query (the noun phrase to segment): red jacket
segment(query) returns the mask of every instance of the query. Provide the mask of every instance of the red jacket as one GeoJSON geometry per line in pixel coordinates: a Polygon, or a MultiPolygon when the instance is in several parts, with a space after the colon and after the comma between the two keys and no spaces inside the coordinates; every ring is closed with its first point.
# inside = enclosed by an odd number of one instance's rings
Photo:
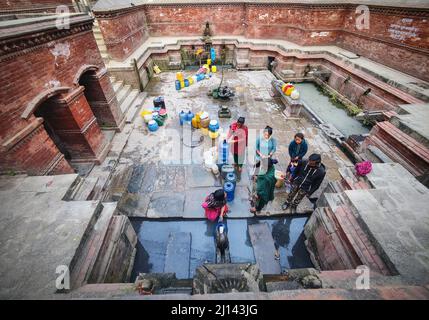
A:
{"type": "Polygon", "coordinates": [[[240,128],[237,127],[237,122],[232,123],[228,132],[227,138],[228,140],[232,137],[234,137],[234,141],[231,147],[231,152],[235,154],[243,154],[248,144],[248,130],[247,126],[244,125],[240,128]]]}

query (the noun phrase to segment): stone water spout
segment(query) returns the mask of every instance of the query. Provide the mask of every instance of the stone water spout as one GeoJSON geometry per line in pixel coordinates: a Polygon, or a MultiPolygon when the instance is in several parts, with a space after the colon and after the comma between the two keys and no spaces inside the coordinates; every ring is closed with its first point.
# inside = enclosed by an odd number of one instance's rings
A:
{"type": "Polygon", "coordinates": [[[221,218],[216,226],[216,263],[231,263],[231,261],[229,249],[229,241],[227,231],[227,226],[223,222],[221,218]]]}

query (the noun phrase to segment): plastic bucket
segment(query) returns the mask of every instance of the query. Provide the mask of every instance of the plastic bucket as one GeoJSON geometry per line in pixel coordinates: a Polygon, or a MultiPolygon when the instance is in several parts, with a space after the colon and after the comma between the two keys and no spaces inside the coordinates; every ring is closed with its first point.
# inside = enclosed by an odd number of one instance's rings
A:
{"type": "Polygon", "coordinates": [[[226,174],[225,180],[226,182],[230,182],[234,184],[235,186],[236,184],[236,180],[237,182],[236,175],[234,172],[230,172],[226,174]]]}
{"type": "Polygon", "coordinates": [[[208,127],[210,131],[215,132],[219,130],[219,124],[217,120],[211,120],[209,123],[209,127],[208,127]]]}
{"type": "Polygon", "coordinates": [[[230,182],[226,182],[224,185],[224,191],[226,192],[227,196],[227,202],[230,202],[234,200],[235,186],[234,184],[230,182]]]}
{"type": "Polygon", "coordinates": [[[283,172],[279,170],[275,170],[275,177],[277,180],[276,184],[275,185],[276,188],[281,188],[284,184],[284,179],[281,177],[285,175],[284,174],[283,172]]]}
{"type": "Polygon", "coordinates": [[[219,136],[219,132],[218,131],[214,132],[213,132],[209,130],[209,136],[211,139],[215,139],[219,136]]]}
{"type": "Polygon", "coordinates": [[[158,123],[154,120],[150,120],[148,123],[148,127],[149,131],[154,132],[154,131],[158,130],[159,127],[158,123]]]}
{"type": "Polygon", "coordinates": [[[210,121],[209,118],[201,118],[200,123],[202,128],[206,128],[208,129],[210,121]]]}
{"type": "Polygon", "coordinates": [[[206,136],[209,134],[209,130],[207,128],[201,127],[201,133],[206,136]]]}
{"type": "Polygon", "coordinates": [[[290,96],[292,92],[295,88],[292,86],[291,86],[287,88],[285,94],[288,96],[290,96]]]}
{"type": "Polygon", "coordinates": [[[153,120],[153,118],[152,114],[147,114],[143,116],[143,118],[145,122],[145,123],[149,123],[149,121],[153,120]]]}
{"type": "Polygon", "coordinates": [[[225,179],[226,179],[227,174],[230,173],[234,173],[235,171],[234,167],[233,165],[225,164],[223,165],[222,166],[221,170],[221,174],[224,180],[225,179]]]}

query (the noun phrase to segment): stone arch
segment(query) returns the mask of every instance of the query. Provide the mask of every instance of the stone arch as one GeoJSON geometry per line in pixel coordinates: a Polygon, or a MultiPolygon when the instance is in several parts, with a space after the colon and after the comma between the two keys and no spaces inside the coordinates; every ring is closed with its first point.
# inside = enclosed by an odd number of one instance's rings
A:
{"type": "Polygon", "coordinates": [[[28,103],[26,107],[21,115],[21,118],[28,120],[30,117],[38,107],[41,104],[45,101],[54,96],[59,94],[68,92],[71,88],[72,87],[55,87],[44,91],[40,93],[28,103]]]}
{"type": "Polygon", "coordinates": [[[80,78],[87,72],[90,71],[98,71],[99,69],[99,67],[95,65],[84,65],[80,67],[75,76],[73,80],[73,84],[75,85],[79,85],[80,78]]]}
{"type": "Polygon", "coordinates": [[[84,93],[86,99],[100,127],[108,129],[118,129],[124,124],[121,124],[125,119],[119,108],[119,106],[106,68],[100,68],[94,65],[83,65],[78,71],[74,79],[74,85],[77,87],[81,86],[85,88],[84,93]]]}

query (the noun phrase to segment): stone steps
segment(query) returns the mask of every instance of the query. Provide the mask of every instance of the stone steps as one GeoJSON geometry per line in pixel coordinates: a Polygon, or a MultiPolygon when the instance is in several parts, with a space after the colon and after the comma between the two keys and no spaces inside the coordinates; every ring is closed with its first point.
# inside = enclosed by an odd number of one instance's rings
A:
{"type": "Polygon", "coordinates": [[[134,262],[137,240],[137,236],[127,216],[119,215],[114,215],[110,221],[105,237],[100,249],[91,274],[88,280],[88,283],[106,283],[129,282],[134,262]]]}
{"type": "Polygon", "coordinates": [[[98,181],[98,178],[94,178],[89,177],[82,179],[82,181],[79,186],[79,187],[74,194],[72,199],[76,201],[81,201],[90,200],[92,199],[92,195],[94,188],[98,181]]]}
{"type": "Polygon", "coordinates": [[[132,87],[129,85],[125,85],[120,89],[119,90],[116,95],[119,105],[121,105],[125,100],[128,96],[131,91],[132,91],[132,87]]]}
{"type": "Polygon", "coordinates": [[[93,33],[102,58],[105,64],[108,64],[110,59],[109,54],[108,56],[107,48],[105,44],[103,36],[99,27],[99,25],[97,21],[95,19],[93,26],[93,33]]]}
{"type": "Polygon", "coordinates": [[[116,95],[118,93],[120,89],[124,86],[124,82],[122,81],[113,81],[112,83],[113,89],[116,95]]]}
{"type": "Polygon", "coordinates": [[[100,50],[100,53],[107,53],[107,48],[105,44],[103,43],[99,43],[97,42],[99,50],[100,50]]]}
{"type": "Polygon", "coordinates": [[[119,93],[117,96],[118,102],[121,100],[120,104],[120,108],[122,112],[122,113],[126,114],[128,110],[136,99],[139,93],[140,92],[136,89],[132,89],[131,86],[124,86],[124,87],[119,93]],[[122,90],[125,90],[126,93],[124,98],[121,93],[122,90]]]}
{"type": "Polygon", "coordinates": [[[186,279],[190,278],[190,267],[191,245],[192,240],[190,232],[172,232],[169,236],[167,247],[166,254],[164,269],[164,273],[168,273],[170,272],[175,273],[178,279],[186,279]]]}
{"type": "Polygon", "coordinates": [[[112,216],[115,215],[117,203],[113,202],[109,203],[102,203],[102,209],[95,223],[92,228],[88,233],[87,237],[82,249],[79,252],[78,259],[72,274],[72,287],[75,288],[81,287],[82,285],[86,284],[93,270],[97,257],[106,235],[112,216]]]}
{"type": "Polygon", "coordinates": [[[145,92],[140,92],[136,98],[128,108],[128,110],[125,116],[126,118],[126,123],[132,123],[135,118],[138,114],[141,109],[143,102],[145,99],[147,95],[147,93],[145,92]]]}

